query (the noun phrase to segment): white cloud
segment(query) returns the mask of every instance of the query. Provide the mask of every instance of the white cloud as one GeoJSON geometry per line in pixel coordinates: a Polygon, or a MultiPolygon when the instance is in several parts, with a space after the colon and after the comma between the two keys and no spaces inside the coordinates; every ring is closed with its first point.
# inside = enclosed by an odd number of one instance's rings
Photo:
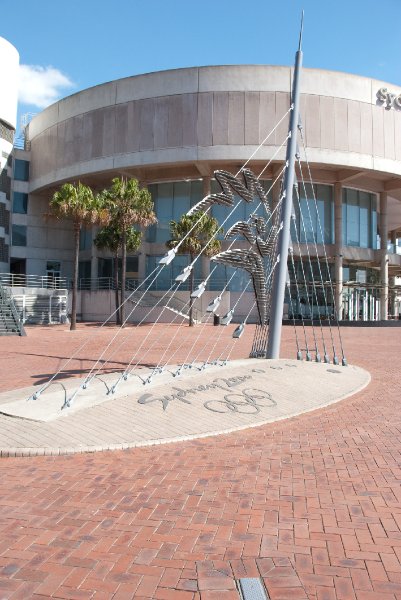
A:
{"type": "Polygon", "coordinates": [[[43,108],[48,106],[59,99],[62,94],[61,90],[74,87],[74,83],[70,79],[70,78],[54,67],[49,66],[45,67],[36,65],[25,65],[20,65],[19,100],[21,103],[43,108]]]}

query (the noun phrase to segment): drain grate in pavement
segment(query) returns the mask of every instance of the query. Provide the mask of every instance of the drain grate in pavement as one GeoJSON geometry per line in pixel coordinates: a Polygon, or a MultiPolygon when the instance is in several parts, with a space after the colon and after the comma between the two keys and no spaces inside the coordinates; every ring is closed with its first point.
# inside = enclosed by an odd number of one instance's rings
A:
{"type": "Polygon", "coordinates": [[[243,600],[270,600],[270,597],[267,592],[262,582],[259,578],[240,578],[239,581],[239,589],[241,596],[243,600]]]}

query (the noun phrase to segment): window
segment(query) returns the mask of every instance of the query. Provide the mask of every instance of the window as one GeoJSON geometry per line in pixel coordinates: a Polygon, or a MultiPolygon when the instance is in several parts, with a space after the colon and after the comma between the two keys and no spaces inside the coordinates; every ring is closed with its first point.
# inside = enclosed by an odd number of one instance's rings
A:
{"type": "Polygon", "coordinates": [[[61,269],[61,263],[58,261],[47,261],[46,266],[46,270],[47,276],[53,274],[55,278],[56,277],[60,277],[61,269]]]}
{"type": "Polygon", "coordinates": [[[126,258],[126,271],[127,277],[134,277],[137,275],[138,271],[138,256],[130,256],[126,258]]]}
{"type": "Polygon", "coordinates": [[[91,261],[79,261],[78,272],[78,276],[79,280],[84,279],[90,279],[91,277],[91,261]]]}
{"type": "Polygon", "coordinates": [[[28,194],[19,192],[14,192],[13,195],[13,213],[26,214],[27,214],[28,204],[28,194]]]}
{"type": "Polygon", "coordinates": [[[365,267],[349,265],[343,267],[343,282],[353,282],[375,284],[379,284],[379,275],[378,270],[365,267]]]}
{"type": "Polygon", "coordinates": [[[158,220],[157,224],[152,226],[147,229],[146,240],[150,242],[164,243],[171,238],[169,224],[171,220],[178,221],[191,207],[202,199],[202,181],[196,180],[194,181],[185,181],[166,183],[152,184],[148,186],[150,192],[154,203],[155,211],[158,220]]]}
{"type": "Polygon", "coordinates": [[[13,225],[12,228],[12,245],[15,246],[26,246],[27,244],[27,227],[23,225],[13,225]]]}
{"type": "Polygon", "coordinates": [[[29,181],[29,161],[19,159],[15,159],[14,164],[14,178],[15,180],[24,181],[29,181]]]}
{"type": "Polygon", "coordinates": [[[313,186],[307,184],[304,186],[299,186],[299,202],[294,197],[294,208],[296,219],[297,233],[291,227],[291,236],[293,241],[303,243],[331,244],[334,240],[333,215],[334,208],[332,196],[332,186],[318,184],[313,186]]]}
{"type": "Polygon", "coordinates": [[[92,241],[92,229],[88,228],[82,227],[80,233],[79,246],[79,250],[87,250],[91,249],[92,241]]]}
{"type": "MultiPolygon", "coordinates": [[[[98,277],[101,278],[107,277],[110,278],[114,277],[114,268],[115,262],[114,258],[102,258],[98,257],[98,277]]],[[[138,256],[128,256],[126,260],[126,274],[127,278],[136,278],[138,273],[138,256]]],[[[121,277],[121,268],[122,262],[120,257],[118,260],[118,265],[119,277],[121,277]]]]}
{"type": "Polygon", "coordinates": [[[101,278],[111,278],[113,275],[113,259],[111,258],[99,258],[98,261],[98,277],[101,278]]]}
{"type": "Polygon", "coordinates": [[[10,214],[5,205],[3,202],[0,202],[0,227],[4,227],[5,231],[5,233],[9,233],[9,228],[10,214]]]}
{"type": "Polygon", "coordinates": [[[211,273],[209,288],[212,291],[220,291],[224,288],[232,292],[241,292],[245,290],[249,292],[253,292],[253,287],[251,283],[251,279],[249,273],[243,269],[238,268],[238,269],[215,262],[211,261],[210,268],[211,273]]]}
{"type": "Polygon", "coordinates": [[[343,223],[343,245],[377,249],[377,217],[376,198],[375,194],[348,188],[344,188],[343,193],[342,215],[343,223]]]}

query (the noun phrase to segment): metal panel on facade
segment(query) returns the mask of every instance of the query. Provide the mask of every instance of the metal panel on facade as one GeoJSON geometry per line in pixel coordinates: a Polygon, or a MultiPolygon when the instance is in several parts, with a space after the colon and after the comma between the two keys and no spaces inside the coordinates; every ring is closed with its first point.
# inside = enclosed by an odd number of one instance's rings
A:
{"type": "Polygon", "coordinates": [[[213,93],[199,93],[198,98],[198,111],[197,134],[197,140],[198,146],[203,147],[211,146],[213,143],[213,93]]]}
{"type": "Polygon", "coordinates": [[[244,105],[245,103],[244,92],[229,92],[228,122],[228,143],[235,145],[244,145],[245,110],[244,105]]]}
{"type": "Polygon", "coordinates": [[[229,97],[227,92],[217,92],[213,94],[213,145],[228,145],[228,119],[229,97]]]}
{"type": "Polygon", "coordinates": [[[169,108],[165,98],[156,98],[154,101],[155,112],[154,115],[154,148],[164,148],[168,147],[168,132],[169,112],[169,108]]]}
{"type": "Polygon", "coordinates": [[[361,148],[361,124],[360,103],[356,101],[352,100],[348,100],[348,129],[349,151],[359,153],[361,148]]]}
{"type": "Polygon", "coordinates": [[[245,117],[245,145],[259,145],[259,116],[260,94],[259,92],[245,92],[245,105],[244,109],[245,117]]]}
{"type": "MultiPolygon", "coordinates": [[[[276,121],[276,96],[274,92],[260,92],[259,122],[259,143],[261,143],[272,129],[276,121]]],[[[274,133],[265,143],[268,145],[274,145],[276,138],[274,133]]]]}
{"type": "Polygon", "coordinates": [[[196,128],[197,122],[197,94],[186,94],[182,96],[182,108],[183,112],[182,116],[183,138],[182,143],[184,147],[191,147],[196,146],[197,142],[196,128]]]}

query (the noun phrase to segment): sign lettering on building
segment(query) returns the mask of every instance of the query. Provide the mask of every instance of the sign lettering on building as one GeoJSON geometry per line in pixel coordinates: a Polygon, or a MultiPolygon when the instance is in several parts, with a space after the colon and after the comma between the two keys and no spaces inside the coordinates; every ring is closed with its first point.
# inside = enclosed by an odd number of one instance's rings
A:
{"type": "Polygon", "coordinates": [[[389,110],[392,108],[401,108],[401,93],[395,93],[390,91],[385,87],[383,87],[378,90],[377,95],[378,100],[383,104],[386,104],[385,109],[389,110]]]}

